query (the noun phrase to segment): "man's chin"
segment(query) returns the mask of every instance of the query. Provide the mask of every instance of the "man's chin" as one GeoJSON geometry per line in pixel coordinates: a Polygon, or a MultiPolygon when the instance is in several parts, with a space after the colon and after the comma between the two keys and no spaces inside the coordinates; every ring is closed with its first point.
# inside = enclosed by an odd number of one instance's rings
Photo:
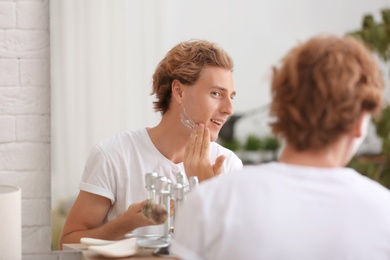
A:
{"type": "Polygon", "coordinates": [[[211,134],[210,136],[210,140],[211,142],[215,142],[216,141],[218,137],[218,133],[214,134],[211,134]]]}

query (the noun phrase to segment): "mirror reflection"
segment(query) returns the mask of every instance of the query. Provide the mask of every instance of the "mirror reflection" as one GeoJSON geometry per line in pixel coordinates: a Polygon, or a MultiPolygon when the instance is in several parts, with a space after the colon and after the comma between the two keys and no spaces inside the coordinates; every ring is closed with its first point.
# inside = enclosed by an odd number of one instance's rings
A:
{"type": "Polygon", "coordinates": [[[268,120],[266,107],[269,102],[269,78],[272,66],[277,64],[281,56],[296,43],[318,33],[331,33],[342,35],[359,27],[364,13],[375,13],[388,4],[387,0],[363,1],[330,1],[319,3],[307,0],[259,2],[255,0],[239,1],[178,1],[172,0],[162,1],[142,0],[136,1],[110,0],[52,0],[51,5],[52,140],[52,199],[53,221],[53,249],[57,249],[57,240],[68,211],[78,193],[78,186],[88,154],[98,141],[124,130],[155,126],[160,121],[160,114],[153,111],[151,77],[158,63],[171,48],[179,42],[191,39],[206,39],[218,44],[232,56],[235,65],[233,74],[237,95],[234,101],[235,115],[244,115],[234,126],[234,137],[243,142],[251,135],[266,137],[270,132],[267,125],[268,120]]]}

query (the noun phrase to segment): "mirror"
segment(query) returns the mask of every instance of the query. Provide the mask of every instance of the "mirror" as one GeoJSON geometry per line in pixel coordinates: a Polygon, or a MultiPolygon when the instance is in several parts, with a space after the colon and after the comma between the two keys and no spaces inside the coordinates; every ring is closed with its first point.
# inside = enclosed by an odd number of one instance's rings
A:
{"type": "MultiPolygon", "coordinates": [[[[236,113],[244,112],[269,103],[269,80],[272,68],[287,51],[298,42],[318,33],[326,32],[341,35],[360,26],[362,16],[367,12],[376,13],[388,4],[388,0],[357,1],[353,0],[337,1],[285,0],[268,1],[248,0],[243,1],[169,0],[162,1],[146,0],[52,0],[50,4],[51,36],[52,120],[52,198],[53,220],[53,249],[57,249],[56,242],[68,209],[78,192],[77,186],[83,171],[84,164],[91,148],[95,143],[120,131],[156,125],[160,117],[152,110],[151,79],[155,67],[169,49],[179,42],[193,38],[206,39],[217,43],[229,53],[235,62],[234,74],[237,96],[234,102],[236,113]]],[[[236,126],[237,137],[242,139],[250,133],[265,134],[269,132],[266,112],[242,119],[236,126]]]]}

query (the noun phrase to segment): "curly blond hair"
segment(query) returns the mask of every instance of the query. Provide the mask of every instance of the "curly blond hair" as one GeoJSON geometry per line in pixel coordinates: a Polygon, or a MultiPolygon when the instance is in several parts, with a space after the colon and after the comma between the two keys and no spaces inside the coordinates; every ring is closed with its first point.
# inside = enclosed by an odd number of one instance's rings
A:
{"type": "Polygon", "coordinates": [[[283,58],[281,68],[273,68],[272,89],[272,102],[269,114],[276,120],[271,125],[273,133],[284,138],[296,149],[300,151],[311,149],[319,149],[332,143],[342,134],[348,132],[356,122],[363,111],[371,113],[378,112],[381,106],[383,90],[383,83],[378,66],[369,50],[361,42],[349,36],[344,37],[328,36],[317,36],[294,48],[283,58]]]}
{"type": "Polygon", "coordinates": [[[221,67],[228,70],[233,71],[233,62],[230,55],[214,43],[203,40],[188,40],[180,43],[173,47],[159,63],[153,75],[153,89],[151,94],[156,96],[157,101],[153,102],[155,111],[164,114],[169,108],[172,95],[171,84],[176,79],[182,83],[188,85],[193,85],[199,78],[203,69],[207,66],[221,67]]]}

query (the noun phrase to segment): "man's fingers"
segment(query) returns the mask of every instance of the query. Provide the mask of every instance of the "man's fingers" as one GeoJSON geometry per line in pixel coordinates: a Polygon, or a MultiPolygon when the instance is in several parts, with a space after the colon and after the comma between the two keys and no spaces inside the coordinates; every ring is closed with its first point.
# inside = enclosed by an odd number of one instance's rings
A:
{"type": "Polygon", "coordinates": [[[148,200],[145,200],[143,201],[131,204],[129,207],[133,209],[133,211],[137,213],[137,212],[141,212],[144,206],[147,201],[148,200]]]}
{"type": "Polygon", "coordinates": [[[185,153],[184,158],[189,158],[193,156],[196,144],[197,134],[197,125],[195,125],[191,133],[187,146],[185,150],[185,153]]]}
{"type": "Polygon", "coordinates": [[[202,124],[200,124],[196,126],[197,130],[196,141],[195,139],[194,155],[196,156],[200,156],[202,151],[202,147],[204,131],[205,126],[202,124]]]}
{"type": "Polygon", "coordinates": [[[219,175],[222,171],[223,162],[225,161],[226,157],[227,156],[222,155],[220,156],[216,159],[214,166],[213,164],[213,169],[214,175],[219,175]]]}
{"type": "Polygon", "coordinates": [[[209,157],[210,138],[210,131],[208,127],[205,127],[204,132],[203,130],[202,146],[201,157],[208,159],[209,157]]]}

